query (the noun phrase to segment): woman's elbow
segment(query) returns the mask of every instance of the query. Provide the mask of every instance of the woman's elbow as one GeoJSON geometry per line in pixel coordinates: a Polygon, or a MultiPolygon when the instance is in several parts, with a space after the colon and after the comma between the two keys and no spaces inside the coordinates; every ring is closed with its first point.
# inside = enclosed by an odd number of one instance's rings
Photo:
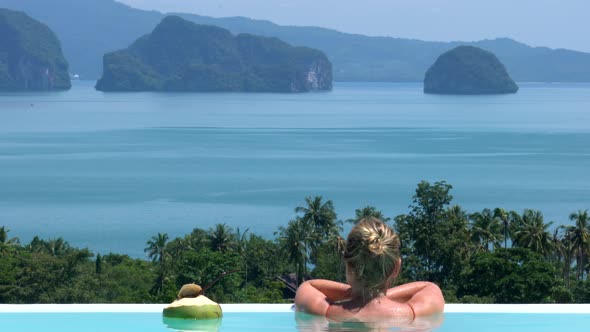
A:
{"type": "Polygon", "coordinates": [[[297,311],[305,312],[310,314],[319,315],[325,315],[326,311],[328,310],[329,304],[326,299],[326,295],[321,292],[313,286],[313,282],[308,281],[301,284],[297,290],[295,298],[295,307],[297,311]]]}
{"type": "Polygon", "coordinates": [[[442,313],[444,310],[445,303],[444,296],[443,297],[442,291],[436,284],[432,284],[432,290],[430,291],[431,307],[432,314],[438,313],[442,313]]]}

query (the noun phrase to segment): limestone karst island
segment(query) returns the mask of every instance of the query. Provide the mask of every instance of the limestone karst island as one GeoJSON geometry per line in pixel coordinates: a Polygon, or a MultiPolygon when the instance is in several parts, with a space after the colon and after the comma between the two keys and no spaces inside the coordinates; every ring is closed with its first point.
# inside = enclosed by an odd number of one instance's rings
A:
{"type": "Polygon", "coordinates": [[[0,91],[28,91],[61,90],[69,89],[71,85],[68,69],[68,64],[62,53],[60,42],[54,33],[45,25],[33,19],[22,12],[4,9],[0,9],[0,91]]]}
{"type": "Polygon", "coordinates": [[[248,34],[232,35],[229,31],[219,27],[195,24],[176,16],[168,16],[161,21],[151,33],[138,39],[126,49],[106,54],[103,60],[103,75],[96,85],[97,90],[108,91],[196,91],[285,92],[305,92],[315,90],[330,90],[332,86],[332,64],[324,54],[320,51],[304,47],[293,47],[275,38],[261,37],[248,34]]]}
{"type": "Polygon", "coordinates": [[[424,92],[432,94],[451,94],[466,95],[489,94],[501,94],[516,93],[519,89],[517,85],[509,75],[505,67],[497,58],[494,54],[479,48],[471,46],[459,46],[439,56],[435,63],[427,70],[424,81],[424,92]]]}

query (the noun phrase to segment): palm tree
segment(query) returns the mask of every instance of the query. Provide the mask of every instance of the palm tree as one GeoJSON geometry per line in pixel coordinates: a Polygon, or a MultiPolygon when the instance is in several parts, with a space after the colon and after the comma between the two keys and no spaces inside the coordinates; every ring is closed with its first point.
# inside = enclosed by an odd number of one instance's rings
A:
{"type": "Polygon", "coordinates": [[[166,233],[159,233],[146,242],[147,246],[144,250],[152,261],[153,262],[158,264],[156,277],[154,281],[154,284],[150,290],[151,295],[156,295],[161,292],[164,288],[164,283],[166,282],[168,269],[167,268],[167,260],[166,258],[170,256],[169,252],[167,251],[168,237],[166,233]]]}
{"type": "Polygon", "coordinates": [[[470,215],[470,219],[472,220],[471,229],[472,237],[484,251],[489,251],[490,243],[495,248],[499,247],[501,238],[500,231],[500,223],[491,210],[486,208],[481,212],[477,212],[470,215]]]}
{"type": "Polygon", "coordinates": [[[95,274],[99,275],[100,274],[102,273],[102,265],[103,261],[102,257],[99,252],[96,257],[95,264],[95,274]]]}
{"type": "Polygon", "coordinates": [[[46,247],[46,251],[49,255],[54,256],[62,256],[69,252],[72,249],[67,241],[65,241],[62,237],[58,237],[60,238],[49,240],[49,241],[45,243],[46,247]]]}
{"type": "Polygon", "coordinates": [[[447,209],[446,213],[450,220],[451,219],[456,220],[465,221],[465,224],[467,224],[467,219],[468,221],[469,215],[458,205],[453,205],[447,209]]]}
{"type": "Polygon", "coordinates": [[[242,233],[241,228],[237,227],[234,237],[235,239],[234,243],[235,251],[242,256],[246,251],[248,242],[247,234],[249,233],[249,228],[246,228],[242,233]]]}
{"type": "Polygon", "coordinates": [[[515,245],[514,240],[516,231],[520,229],[524,226],[523,215],[519,214],[518,212],[510,210],[512,211],[508,212],[509,216],[509,220],[510,220],[508,228],[508,234],[512,241],[512,247],[516,246],[515,245]]]}
{"type": "MultiPolygon", "coordinates": [[[[446,218],[450,223],[452,232],[456,235],[453,236],[460,236],[463,234],[464,238],[468,239],[469,233],[470,232],[468,228],[469,222],[469,214],[458,205],[453,205],[446,210],[446,218]]],[[[456,253],[463,257],[469,257],[472,253],[478,249],[473,246],[471,242],[467,240],[459,242],[459,246],[455,248],[456,253]]]]}
{"type": "Polygon", "coordinates": [[[558,254],[560,254],[563,258],[562,273],[564,282],[564,286],[568,288],[570,287],[570,273],[573,260],[577,257],[576,248],[573,243],[574,233],[574,228],[570,226],[562,226],[557,227],[554,233],[554,237],[558,237],[558,241],[554,239],[554,243],[557,243],[556,250],[559,250],[558,254]],[[559,239],[559,232],[564,229],[564,235],[559,239]]]}
{"type": "Polygon", "coordinates": [[[514,242],[516,246],[530,249],[547,257],[550,254],[553,247],[553,243],[551,235],[548,231],[548,229],[554,222],[544,223],[542,213],[537,210],[533,210],[525,209],[518,227],[514,234],[514,242]]]}
{"type": "Polygon", "coordinates": [[[204,230],[200,228],[195,228],[188,237],[189,245],[193,250],[201,250],[201,249],[210,247],[209,238],[209,234],[204,230]]]}
{"type": "Polygon", "coordinates": [[[564,242],[563,237],[560,237],[560,231],[564,230],[565,226],[561,225],[557,227],[554,230],[552,238],[553,243],[554,257],[555,261],[559,264],[565,256],[566,247],[564,242]]]}
{"type": "Polygon", "coordinates": [[[324,238],[326,238],[331,234],[339,230],[339,225],[337,221],[337,216],[334,209],[333,203],[330,199],[324,203],[321,196],[317,196],[313,198],[309,197],[305,198],[306,203],[305,207],[300,206],[295,208],[295,212],[303,214],[300,219],[303,222],[311,226],[313,231],[324,238]]]}
{"type": "Polygon", "coordinates": [[[8,233],[10,230],[5,228],[5,226],[1,226],[3,227],[0,227],[0,252],[4,252],[6,249],[14,246],[19,244],[20,242],[18,238],[13,238],[9,239],[8,237],[8,233]]]}
{"type": "Polygon", "coordinates": [[[147,255],[154,263],[157,262],[160,267],[162,267],[165,259],[169,254],[166,250],[167,240],[168,242],[168,236],[166,233],[162,234],[163,233],[159,233],[146,242],[147,246],[144,250],[147,254],[147,255]]]}
{"type": "Polygon", "coordinates": [[[360,220],[365,219],[372,217],[376,218],[384,222],[390,221],[392,219],[390,218],[386,218],[380,210],[377,210],[377,208],[373,206],[365,206],[364,208],[355,210],[355,217],[351,219],[345,221],[351,223],[355,224],[359,222],[360,220]]]}
{"type": "Polygon", "coordinates": [[[333,204],[331,200],[322,203],[322,196],[315,196],[314,198],[308,197],[305,198],[306,206],[296,207],[295,212],[302,215],[297,217],[306,225],[306,229],[310,232],[307,236],[310,263],[316,263],[318,256],[318,249],[324,241],[328,240],[330,237],[335,236],[341,231],[341,226],[342,222],[337,220],[337,216],[335,212],[333,204]]]}
{"type": "Polygon", "coordinates": [[[188,237],[182,238],[178,237],[167,243],[166,246],[165,252],[167,252],[173,260],[177,260],[181,258],[185,252],[191,250],[190,242],[188,237]]]}
{"type": "Polygon", "coordinates": [[[247,255],[248,243],[247,233],[249,232],[249,228],[242,232],[238,226],[234,236],[235,239],[234,244],[234,250],[239,256],[244,264],[245,282],[246,284],[248,281],[248,266],[246,256],[247,255]]]}
{"type": "Polygon", "coordinates": [[[339,268],[339,275],[344,276],[345,266],[344,255],[346,244],[346,239],[340,234],[334,234],[328,238],[327,242],[328,248],[332,248],[339,259],[340,263],[339,268]]]}
{"type": "Polygon", "coordinates": [[[224,223],[225,224],[216,224],[214,228],[209,230],[208,240],[209,238],[211,249],[214,251],[219,251],[224,252],[230,249],[234,242],[234,237],[232,229],[224,223]]]}
{"type": "Polygon", "coordinates": [[[291,220],[286,228],[281,226],[279,229],[279,240],[281,244],[281,249],[285,252],[290,263],[294,264],[296,268],[296,277],[298,285],[302,282],[304,277],[307,273],[307,264],[309,257],[310,246],[313,239],[310,233],[308,224],[299,219],[291,220]]]}
{"type": "Polygon", "coordinates": [[[40,239],[38,236],[34,236],[34,237],[31,241],[26,247],[31,253],[41,253],[46,251],[47,246],[44,240],[40,239]]]}
{"type": "Polygon", "coordinates": [[[503,230],[504,245],[504,249],[508,248],[507,247],[507,240],[509,237],[509,230],[511,222],[511,214],[503,209],[504,208],[496,208],[494,211],[494,216],[499,220],[503,230]]]}
{"type": "Polygon", "coordinates": [[[149,294],[154,295],[156,295],[162,292],[164,288],[164,284],[166,283],[167,279],[166,273],[165,272],[163,268],[158,269],[158,270],[152,286],[149,291],[149,294]]]}
{"type": "Polygon", "coordinates": [[[583,280],[584,266],[584,253],[588,248],[589,241],[590,237],[590,218],[588,214],[588,210],[583,211],[579,210],[576,212],[569,214],[569,219],[575,222],[575,226],[570,226],[569,230],[570,230],[572,237],[571,236],[572,243],[577,253],[578,259],[577,263],[578,267],[578,280],[583,280]]]}

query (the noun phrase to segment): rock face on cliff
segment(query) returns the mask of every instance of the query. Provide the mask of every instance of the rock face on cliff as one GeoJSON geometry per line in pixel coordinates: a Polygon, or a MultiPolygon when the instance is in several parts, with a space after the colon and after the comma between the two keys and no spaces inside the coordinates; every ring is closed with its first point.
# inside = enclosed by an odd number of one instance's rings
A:
{"type": "Polygon", "coordinates": [[[508,74],[503,64],[498,60],[494,54],[476,47],[468,46],[459,46],[441,55],[426,73],[424,81],[424,92],[435,94],[497,94],[516,93],[519,88],[508,74]]]}
{"type": "Polygon", "coordinates": [[[234,91],[257,92],[304,92],[312,90],[328,90],[332,88],[332,64],[322,52],[304,47],[293,47],[277,39],[244,34],[234,36],[227,30],[214,26],[198,25],[174,16],[167,16],[150,34],[140,38],[127,49],[106,54],[103,59],[103,76],[97,83],[96,88],[103,91],[234,91]]]}
{"type": "Polygon", "coordinates": [[[23,13],[4,9],[0,9],[0,91],[24,91],[47,90],[60,90],[69,89],[71,85],[68,69],[68,64],[64,57],[58,40],[54,33],[46,26],[23,13]]]}

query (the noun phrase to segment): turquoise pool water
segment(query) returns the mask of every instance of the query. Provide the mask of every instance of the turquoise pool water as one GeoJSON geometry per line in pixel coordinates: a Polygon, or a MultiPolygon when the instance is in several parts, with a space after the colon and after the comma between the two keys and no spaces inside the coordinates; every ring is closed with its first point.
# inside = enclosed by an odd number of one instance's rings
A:
{"type": "MultiPolygon", "coordinates": [[[[480,332],[491,331],[513,332],[520,331],[550,332],[561,331],[587,331],[590,325],[590,314],[542,314],[480,313],[445,313],[438,321],[422,322],[416,326],[402,328],[393,326],[376,328],[359,325],[349,325],[331,324],[321,318],[315,319],[297,317],[293,312],[279,313],[227,313],[218,325],[209,323],[200,326],[202,331],[322,331],[435,331],[461,332],[474,331],[480,332]]],[[[130,332],[134,331],[149,332],[159,332],[176,331],[163,324],[161,313],[156,313],[1,313],[0,318],[0,330],[4,332],[81,332],[130,332]]],[[[194,327],[199,331],[199,326],[194,327]]]]}

